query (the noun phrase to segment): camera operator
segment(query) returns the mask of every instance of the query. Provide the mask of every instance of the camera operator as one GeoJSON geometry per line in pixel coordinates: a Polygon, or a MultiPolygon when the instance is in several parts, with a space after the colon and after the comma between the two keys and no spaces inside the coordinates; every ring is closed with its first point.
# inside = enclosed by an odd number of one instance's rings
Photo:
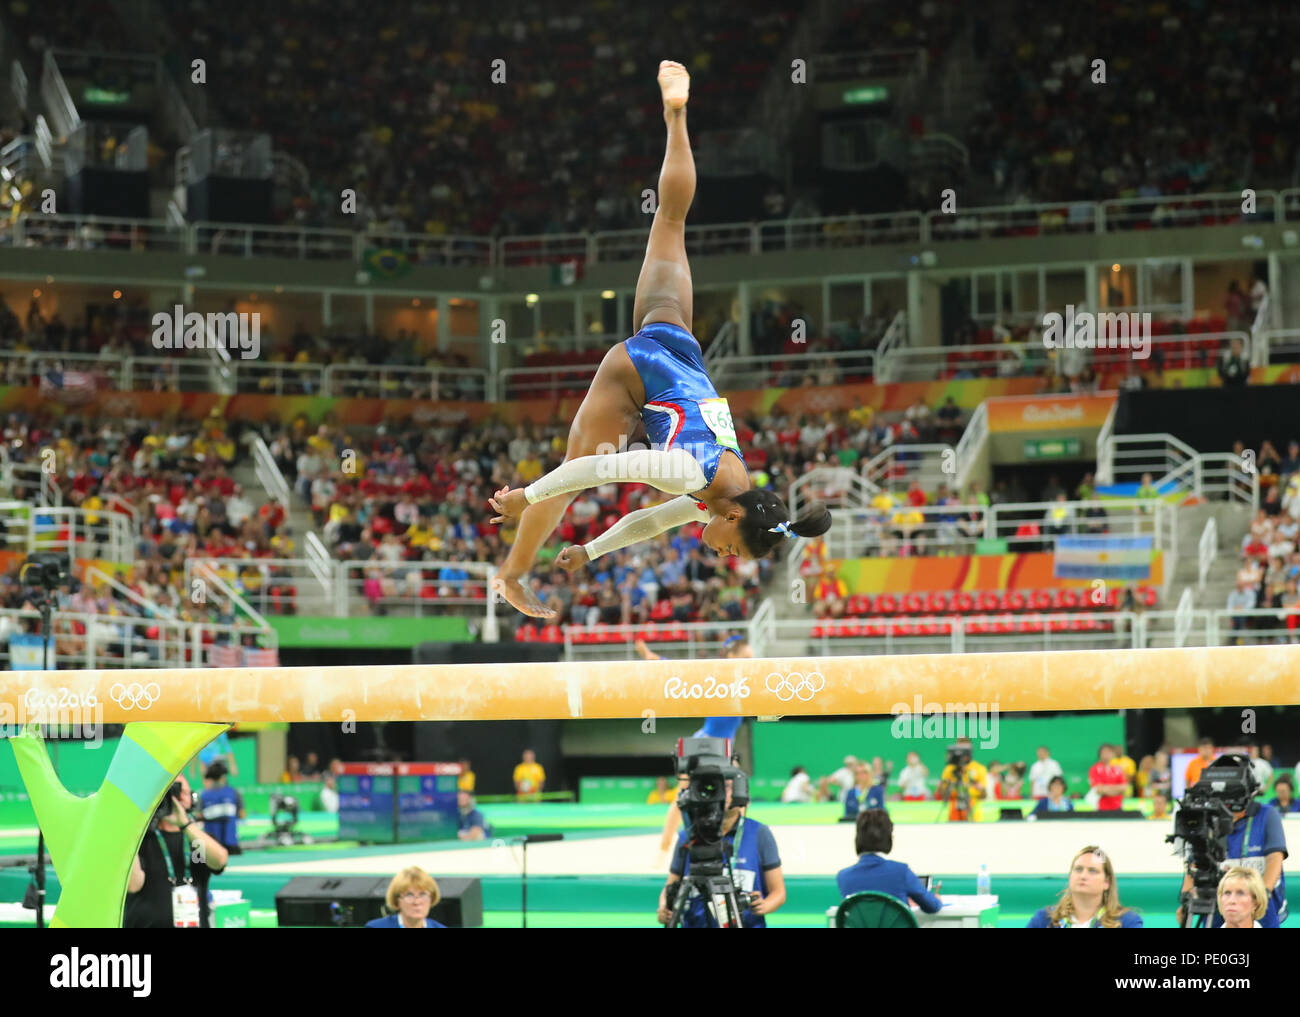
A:
{"type": "MultiPolygon", "coordinates": [[[[1206,769],[1237,766],[1245,789],[1244,796],[1231,802],[1232,826],[1227,836],[1227,857],[1219,869],[1248,868],[1260,874],[1268,897],[1267,911],[1259,918],[1261,928],[1278,928],[1288,917],[1282,863],[1288,854],[1280,811],[1273,806],[1253,799],[1260,789],[1247,756],[1225,755],[1213,761],[1206,769]]],[[[1188,790],[1182,804],[1183,811],[1187,809],[1189,801],[1201,796],[1216,797],[1209,781],[1204,779],[1188,790]]],[[[1209,920],[1212,928],[1222,928],[1224,917],[1216,910],[1209,920]]],[[[1190,870],[1183,880],[1182,890],[1185,895],[1195,885],[1190,870]]],[[[1184,926],[1187,910],[1186,903],[1181,903],[1177,913],[1179,927],[1184,926]]]]}
{"type": "Polygon", "coordinates": [[[987,776],[985,767],[972,759],[972,744],[969,738],[960,738],[948,749],[948,761],[942,773],[936,796],[939,800],[949,802],[948,821],[979,821],[979,799],[985,795],[987,776]]]}
{"type": "Polygon", "coordinates": [[[223,872],[228,860],[227,848],[202,830],[202,823],[191,820],[187,814],[193,799],[187,779],[182,773],[161,804],[143,839],[129,878],[123,928],[172,928],[180,921],[189,923],[195,895],[198,927],[210,927],[208,884],[211,876],[223,872]],[[176,914],[178,901],[182,914],[176,914]]]}
{"type": "MultiPolygon", "coordinates": [[[[770,828],[761,822],[746,818],[745,809],[732,806],[733,780],[727,779],[726,784],[726,813],[722,826],[723,846],[734,873],[741,880],[745,893],[741,898],[743,928],[766,928],[765,916],[774,912],[785,903],[786,893],[781,863],[775,839],[770,828]]],[[[683,829],[679,833],[667,880],[659,898],[657,916],[661,923],[668,924],[672,916],[668,889],[689,872],[689,853],[687,832],[683,829]]],[[[682,928],[716,928],[717,924],[701,897],[693,896],[683,916],[682,928]]]]}

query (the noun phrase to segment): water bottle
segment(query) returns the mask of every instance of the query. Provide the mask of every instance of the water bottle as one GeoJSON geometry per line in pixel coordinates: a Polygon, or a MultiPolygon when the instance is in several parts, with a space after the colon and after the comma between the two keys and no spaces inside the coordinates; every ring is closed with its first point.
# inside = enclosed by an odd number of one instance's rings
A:
{"type": "Polygon", "coordinates": [[[986,896],[991,894],[991,880],[987,865],[981,864],[978,871],[977,880],[977,895],[986,896]]]}

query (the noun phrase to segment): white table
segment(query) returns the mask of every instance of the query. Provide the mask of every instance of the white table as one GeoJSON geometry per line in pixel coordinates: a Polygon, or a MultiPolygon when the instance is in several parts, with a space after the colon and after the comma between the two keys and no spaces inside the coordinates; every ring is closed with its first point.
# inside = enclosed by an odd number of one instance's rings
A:
{"type": "MultiPolygon", "coordinates": [[[[920,928],[996,928],[998,924],[999,908],[997,895],[941,895],[940,899],[944,905],[941,911],[933,915],[925,913],[913,905],[912,910],[920,928]]],[[[831,906],[826,912],[828,927],[834,929],[834,921],[838,906],[831,906]]]]}

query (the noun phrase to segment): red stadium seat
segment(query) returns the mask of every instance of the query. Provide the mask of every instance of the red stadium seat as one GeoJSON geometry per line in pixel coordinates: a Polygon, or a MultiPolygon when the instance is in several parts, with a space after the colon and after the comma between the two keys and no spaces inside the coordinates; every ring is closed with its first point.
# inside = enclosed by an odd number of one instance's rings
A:
{"type": "Polygon", "coordinates": [[[819,624],[815,624],[811,630],[811,636],[814,638],[823,638],[826,634],[826,626],[819,624]]]}
{"type": "Polygon", "coordinates": [[[997,592],[993,591],[983,591],[978,595],[977,602],[977,608],[980,612],[991,613],[1000,610],[1001,606],[1001,601],[997,592]]]}
{"type": "Polygon", "coordinates": [[[961,613],[970,613],[976,609],[976,599],[970,592],[964,591],[960,591],[953,596],[952,601],[952,609],[961,613]]]}
{"type": "Polygon", "coordinates": [[[1004,592],[1001,598],[1001,608],[1008,611],[1019,612],[1025,610],[1027,603],[1027,599],[1022,591],[1014,590],[1009,590],[1004,592]]]}
{"type": "Polygon", "coordinates": [[[541,641],[547,643],[563,643],[564,639],[562,629],[557,625],[548,625],[543,628],[541,634],[541,641]]]}
{"type": "Polygon", "coordinates": [[[1022,620],[1017,623],[1017,632],[1021,634],[1042,634],[1045,625],[1041,619],[1031,618],[1022,620]]]}
{"type": "Polygon", "coordinates": [[[891,619],[889,626],[890,634],[895,637],[910,637],[916,632],[912,622],[900,619],[891,619]]]}
{"type": "Polygon", "coordinates": [[[1029,604],[1032,609],[1036,611],[1045,611],[1051,608],[1053,600],[1051,591],[1040,589],[1036,589],[1030,595],[1029,600],[1029,604]]]}
{"type": "Polygon", "coordinates": [[[936,591],[926,595],[924,606],[925,612],[936,614],[946,613],[951,609],[952,595],[945,591],[936,591]]]}
{"type": "Polygon", "coordinates": [[[1139,586],[1135,594],[1135,598],[1144,606],[1149,608],[1155,606],[1158,598],[1156,592],[1153,588],[1145,586],[1139,586]]]}
{"type": "Polygon", "coordinates": [[[926,601],[924,596],[918,593],[907,593],[902,599],[902,609],[905,614],[919,614],[924,610],[926,601]]]}
{"type": "Polygon", "coordinates": [[[1050,632],[1054,634],[1064,633],[1070,631],[1070,620],[1066,618],[1052,618],[1049,624],[1050,632]]]}
{"type": "Polygon", "coordinates": [[[1054,591],[1052,607],[1055,610],[1070,610],[1077,609],[1080,605],[1080,597],[1076,590],[1065,588],[1061,588],[1054,591]]]}
{"type": "Polygon", "coordinates": [[[862,594],[854,594],[848,600],[846,607],[847,614],[853,617],[859,617],[869,614],[871,607],[871,599],[868,595],[862,594]]]}
{"type": "Polygon", "coordinates": [[[873,606],[873,612],[877,615],[895,614],[898,610],[898,603],[897,599],[893,594],[885,593],[876,597],[873,606]]]}

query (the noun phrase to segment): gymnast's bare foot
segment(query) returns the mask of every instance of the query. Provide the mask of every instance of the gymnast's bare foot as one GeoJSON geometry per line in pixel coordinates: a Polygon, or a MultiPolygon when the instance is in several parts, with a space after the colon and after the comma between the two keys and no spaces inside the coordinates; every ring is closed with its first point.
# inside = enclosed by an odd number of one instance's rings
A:
{"type": "Polygon", "coordinates": [[[547,619],[556,618],[556,611],[545,607],[532,589],[520,581],[520,577],[505,577],[499,576],[492,581],[492,591],[499,594],[510,604],[522,613],[532,617],[547,619]]]}
{"type": "Polygon", "coordinates": [[[683,110],[688,98],[690,81],[690,75],[682,64],[673,61],[663,60],[660,65],[658,73],[658,82],[660,86],[667,114],[683,110]]]}

